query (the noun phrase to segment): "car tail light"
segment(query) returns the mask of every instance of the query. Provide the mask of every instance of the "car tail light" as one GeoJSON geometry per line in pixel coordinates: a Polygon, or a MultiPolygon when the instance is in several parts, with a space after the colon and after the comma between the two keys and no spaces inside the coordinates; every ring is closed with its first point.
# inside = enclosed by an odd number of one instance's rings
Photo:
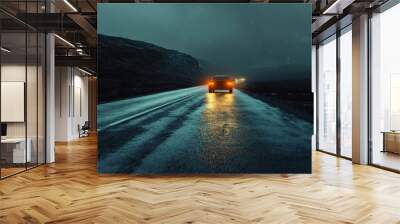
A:
{"type": "Polygon", "coordinates": [[[211,82],[208,82],[209,87],[210,86],[214,85],[214,82],[210,81],[211,82]]]}
{"type": "Polygon", "coordinates": [[[228,80],[227,85],[232,86],[233,86],[233,82],[232,81],[229,81],[228,80]]]}

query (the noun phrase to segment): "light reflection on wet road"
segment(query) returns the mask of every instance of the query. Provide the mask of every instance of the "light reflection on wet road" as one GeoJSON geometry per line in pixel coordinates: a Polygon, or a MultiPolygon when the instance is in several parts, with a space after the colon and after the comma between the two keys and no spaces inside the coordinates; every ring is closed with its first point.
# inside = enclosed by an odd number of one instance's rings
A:
{"type": "MultiPolygon", "coordinates": [[[[151,112],[145,115],[114,126],[99,132],[99,171],[105,173],[266,173],[279,172],[288,173],[309,172],[311,160],[311,142],[312,124],[306,122],[254,98],[238,90],[232,94],[218,93],[209,94],[204,87],[197,87],[184,90],[173,91],[160,97],[155,98],[160,101],[148,107],[153,107],[158,104],[167,102],[174,98],[185,96],[189,98],[151,112]]],[[[146,111],[147,108],[140,108],[144,101],[138,98],[121,104],[125,108],[124,112],[118,111],[111,113],[116,103],[100,105],[98,111],[103,126],[141,110],[146,111]],[[130,113],[129,107],[134,108],[130,113]]]]}

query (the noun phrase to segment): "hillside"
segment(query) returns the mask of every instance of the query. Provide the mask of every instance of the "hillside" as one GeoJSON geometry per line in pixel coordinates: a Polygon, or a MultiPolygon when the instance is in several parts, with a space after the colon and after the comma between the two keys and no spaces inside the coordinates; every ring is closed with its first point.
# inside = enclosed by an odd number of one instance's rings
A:
{"type": "Polygon", "coordinates": [[[169,90],[188,87],[200,84],[203,80],[200,70],[198,61],[191,56],[178,51],[166,49],[149,43],[121,38],[101,35],[98,36],[99,43],[98,63],[99,73],[99,102],[103,102],[154,93],[169,90]]]}

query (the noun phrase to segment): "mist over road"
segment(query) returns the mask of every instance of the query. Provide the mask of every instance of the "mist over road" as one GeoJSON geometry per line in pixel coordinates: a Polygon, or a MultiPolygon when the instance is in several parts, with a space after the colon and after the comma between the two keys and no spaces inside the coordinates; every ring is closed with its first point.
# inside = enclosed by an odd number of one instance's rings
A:
{"type": "Polygon", "coordinates": [[[263,173],[284,172],[289,173],[310,172],[311,166],[311,140],[312,124],[246,94],[235,88],[233,94],[221,93],[215,93],[209,94],[205,86],[199,86],[108,103],[98,105],[99,153],[98,170],[102,173],[263,173]]]}

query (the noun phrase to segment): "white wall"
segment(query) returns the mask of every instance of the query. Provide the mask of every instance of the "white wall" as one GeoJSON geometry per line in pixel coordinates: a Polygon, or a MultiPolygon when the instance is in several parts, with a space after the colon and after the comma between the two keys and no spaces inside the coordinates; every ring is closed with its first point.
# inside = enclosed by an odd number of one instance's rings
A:
{"type": "Polygon", "coordinates": [[[69,126],[68,122],[69,112],[69,94],[68,96],[70,81],[69,68],[65,67],[56,67],[55,70],[55,128],[55,141],[68,141],[69,126]]]}
{"type": "MultiPolygon", "coordinates": [[[[1,67],[1,81],[4,82],[13,81],[22,82],[26,83],[25,77],[27,72],[28,81],[27,96],[27,112],[27,118],[29,123],[28,126],[28,138],[30,133],[29,130],[32,126],[32,130],[36,130],[36,124],[37,114],[32,112],[34,111],[36,112],[37,101],[36,96],[37,98],[36,91],[36,80],[32,76],[36,76],[36,66],[29,66],[25,67],[25,64],[21,65],[22,64],[3,64],[1,67]]],[[[7,131],[8,137],[25,137],[25,122],[7,122],[7,131]]],[[[8,108],[1,108],[2,110],[6,110],[8,108]]]]}
{"type": "MultiPolygon", "coordinates": [[[[88,121],[88,77],[86,76],[82,76],[82,74],[84,74],[79,72],[77,76],[75,72],[74,78],[74,83],[73,81],[74,89],[73,95],[74,103],[74,108],[72,108],[72,111],[73,119],[71,120],[72,124],[71,124],[73,128],[71,133],[75,138],[79,136],[78,130],[77,128],[78,124],[83,125],[85,121],[88,121]]],[[[74,71],[76,72],[77,70],[74,71]]]]}
{"type": "MultiPolygon", "coordinates": [[[[26,69],[25,64],[10,64],[6,65],[2,65],[1,68],[1,81],[16,81],[25,82],[26,69]]],[[[7,137],[25,137],[25,122],[10,122],[12,123],[7,123],[7,137]]],[[[1,110],[6,110],[6,108],[1,108],[1,110]]]]}
{"type": "MultiPolygon", "coordinates": [[[[21,112],[27,115],[27,120],[22,122],[7,122],[7,138],[24,138],[25,134],[29,140],[32,153],[32,161],[35,162],[37,157],[40,163],[44,163],[44,154],[45,142],[44,138],[45,132],[44,128],[45,124],[44,115],[44,80],[43,81],[44,75],[41,66],[37,67],[29,64],[26,68],[25,64],[11,63],[4,63],[1,67],[1,82],[24,82],[26,85],[26,108],[25,105],[21,108],[21,112]],[[36,156],[38,152],[40,156],[36,156]]],[[[1,107],[1,111],[10,110],[10,108],[1,107]]],[[[7,97],[5,94],[1,97],[7,97]]]]}
{"type": "Polygon", "coordinates": [[[78,125],[83,125],[85,121],[88,121],[88,77],[77,69],[72,67],[56,67],[55,98],[55,141],[70,141],[79,137],[78,129],[78,125]]]}

